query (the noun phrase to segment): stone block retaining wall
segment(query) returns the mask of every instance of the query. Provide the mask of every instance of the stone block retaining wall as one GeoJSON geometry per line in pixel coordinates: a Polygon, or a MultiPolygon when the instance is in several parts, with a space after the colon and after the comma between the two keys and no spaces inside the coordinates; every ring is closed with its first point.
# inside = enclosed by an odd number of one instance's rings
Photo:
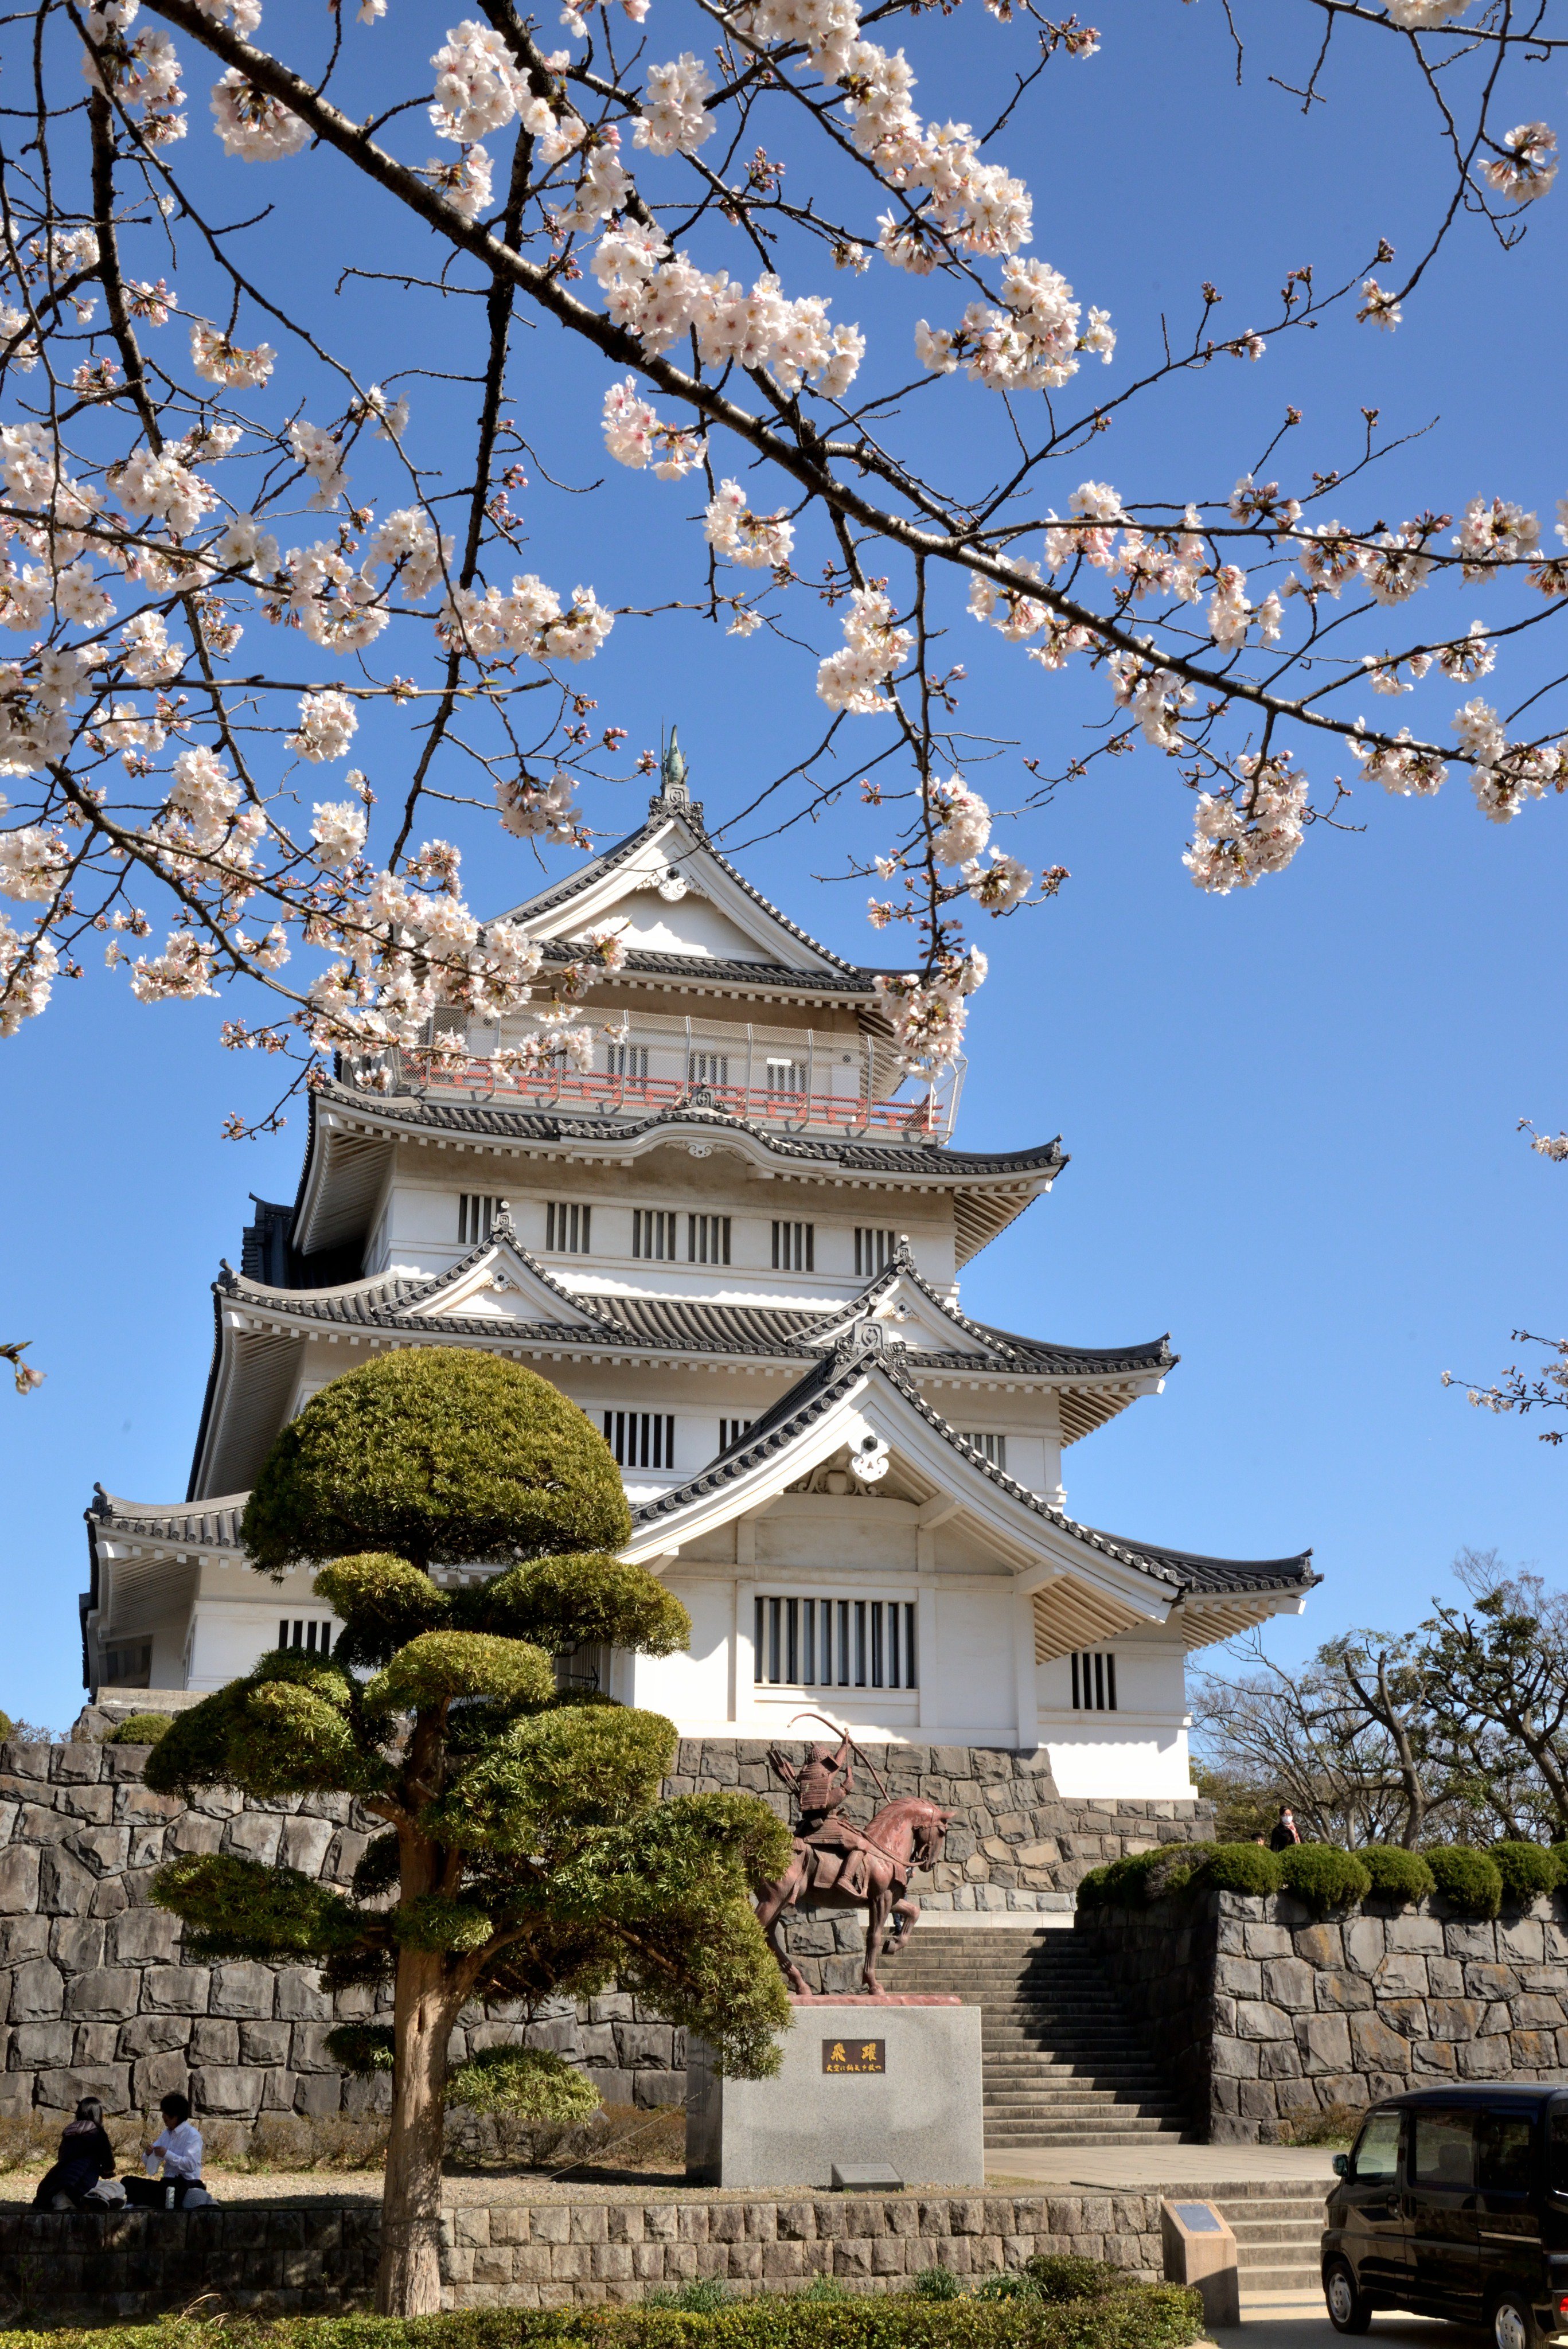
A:
{"type": "MultiPolygon", "coordinates": [[[[388,2085],[346,2077],[326,2057],[321,2042],[332,2023],[370,2014],[375,2001],[364,1991],[326,1996],[309,1969],[239,1963],[198,1968],[182,1963],[179,1921],[150,1904],[155,1869],[181,1853],[219,1851],[287,1864],[329,1883],[345,1885],[376,1823],[337,1795],[256,1801],[217,1790],[187,1806],[145,1788],[142,1749],[101,1744],[90,1733],[69,1744],[0,1747],[0,2113],[68,2107],[80,2094],[99,2094],[110,2112],[150,2108],[170,2089],[189,2090],[201,2113],[245,2121],[273,2111],[320,2117],[384,2108],[388,2085]]],[[[942,1866],[916,1888],[929,1909],[973,1911],[1070,1908],[1073,1886],[1089,1867],[1158,1840],[1208,1838],[1210,1807],[1199,1803],[1095,1806],[1060,1802],[1044,1758],[965,1748],[898,1748],[882,1771],[893,1795],[919,1792],[956,1810],[942,1866]]],[[[616,1992],[576,2004],[562,2001],[525,2024],[517,2008],[465,2011],[453,2046],[455,2059],[485,2045],[515,2042],[547,2047],[585,2066],[607,2102],[650,2107],[684,2101],[685,2037],[643,2002],[616,1992]]],[[[786,1806],[760,1741],[683,1742],[668,1793],[739,1785],[786,1806]]],[[[785,1931],[815,1989],[856,1987],[864,1937],[853,1912],[793,1919],[785,1931]]],[[[867,1818],[878,1799],[856,1794],[854,1815],[867,1818]]],[[[101,1732],[106,1716],[89,1711],[79,1726],[101,1732]]]]}
{"type": "MultiPolygon", "coordinates": [[[[722,2278],[742,2293],[796,2288],[818,2275],[834,2275],[858,2292],[898,2291],[909,2275],[939,2262],[967,2277],[1019,2266],[1037,2251],[1070,2251],[1107,2259],[1153,2280],[1161,2271],[1158,2195],[1054,2196],[836,2195],[781,2199],[706,2198],[455,2206],[442,2211],[443,2306],[558,2307],[638,2302],[650,2286],[722,2278]]],[[[202,2302],[267,2313],[328,2312],[365,2304],[373,2282],[379,2234],[379,2206],[364,2201],[108,2215],[0,2213],[0,2300],[9,2315],[19,2303],[59,2323],[148,2317],[202,2302]]]]}
{"type": "Polygon", "coordinates": [[[1280,2142],[1295,2118],[1335,2106],[1360,2108],[1382,2096],[1453,2080],[1568,2080],[1568,1907],[1558,1895],[1492,1922],[1456,1918],[1440,1899],[1400,1909],[1371,1901],[1362,1909],[1321,1922],[1288,1894],[1259,1899],[1216,1893],[1197,1900],[1166,1899],[1144,1910],[1081,1911],[1076,1923],[1104,1959],[1108,1977],[1142,2013],[1198,2131],[1210,2142],[1280,2142]]]}

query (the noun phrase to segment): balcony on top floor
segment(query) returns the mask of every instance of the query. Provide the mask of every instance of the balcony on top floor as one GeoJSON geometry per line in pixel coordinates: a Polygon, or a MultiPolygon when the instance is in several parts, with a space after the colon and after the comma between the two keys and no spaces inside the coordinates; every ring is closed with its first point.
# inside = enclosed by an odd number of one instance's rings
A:
{"type": "Polygon", "coordinates": [[[709,1109],[769,1129],[820,1138],[944,1145],[953,1132],[966,1063],[961,1058],[930,1080],[904,1071],[887,1040],[867,1035],[648,1015],[634,1021],[585,1016],[580,1028],[593,1036],[593,1063],[582,1068],[562,1049],[534,1068],[507,1065],[505,1058],[538,1030],[521,1020],[462,1029],[458,1014],[439,1013],[431,1050],[369,1057],[345,1065],[350,1081],[371,1081],[416,1097],[639,1120],[672,1109],[709,1109]]]}

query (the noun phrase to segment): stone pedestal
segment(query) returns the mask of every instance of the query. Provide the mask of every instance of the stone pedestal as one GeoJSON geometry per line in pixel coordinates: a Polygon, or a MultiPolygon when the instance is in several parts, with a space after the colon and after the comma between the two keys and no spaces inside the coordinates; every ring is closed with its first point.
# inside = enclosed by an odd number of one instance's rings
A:
{"type": "Polygon", "coordinates": [[[1233,2232],[1216,2205],[1207,2201],[1161,2199],[1160,2208],[1164,2277],[1166,2281],[1196,2288],[1202,2298],[1205,2323],[1210,2328],[1236,2326],[1241,2321],[1237,2245],[1233,2232]]]}
{"type": "Polygon", "coordinates": [[[792,1998],[793,2027],[781,2040],[781,2071],[769,2080],[747,2081],[717,2076],[707,2047],[693,2040],[688,2055],[687,2175],[691,2181],[733,2188],[832,2187],[834,2168],[870,2163],[890,2165],[907,2186],[981,2187],[984,2181],[981,2010],[952,1998],[842,1996],[792,1998]]]}

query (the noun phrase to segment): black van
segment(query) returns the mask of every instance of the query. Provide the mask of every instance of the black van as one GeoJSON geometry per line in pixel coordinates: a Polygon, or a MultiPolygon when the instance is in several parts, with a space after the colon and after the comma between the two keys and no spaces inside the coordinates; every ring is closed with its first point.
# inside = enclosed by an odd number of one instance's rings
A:
{"type": "Polygon", "coordinates": [[[1351,2154],[1336,2156],[1322,2242],[1322,2273],[1329,2319],[1341,2333],[1365,2333],[1375,2309],[1395,2308],[1490,2328],[1497,2349],[1537,2349],[1543,2337],[1568,2331],[1568,2087],[1478,2085],[1420,2091],[1386,2100],[1371,2108],[1351,2154]]]}

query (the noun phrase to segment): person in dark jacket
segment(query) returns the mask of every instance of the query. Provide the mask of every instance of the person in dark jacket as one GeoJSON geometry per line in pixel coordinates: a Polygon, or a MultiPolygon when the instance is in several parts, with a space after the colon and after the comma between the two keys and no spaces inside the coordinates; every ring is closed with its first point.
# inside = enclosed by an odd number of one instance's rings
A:
{"type": "Polygon", "coordinates": [[[1270,1837],[1270,1847],[1277,1853],[1300,1844],[1302,1839],[1294,1821],[1293,1813],[1289,1806],[1281,1806],[1277,1823],[1270,1837]]]}
{"type": "Polygon", "coordinates": [[[78,2102],[75,2116],[63,2132],[57,2161],[40,2182],[34,2198],[34,2208],[47,2210],[59,2210],[87,2207],[87,2197],[99,2180],[115,2175],[114,2152],[103,2126],[103,2108],[99,2099],[88,2096],[78,2102]]]}

